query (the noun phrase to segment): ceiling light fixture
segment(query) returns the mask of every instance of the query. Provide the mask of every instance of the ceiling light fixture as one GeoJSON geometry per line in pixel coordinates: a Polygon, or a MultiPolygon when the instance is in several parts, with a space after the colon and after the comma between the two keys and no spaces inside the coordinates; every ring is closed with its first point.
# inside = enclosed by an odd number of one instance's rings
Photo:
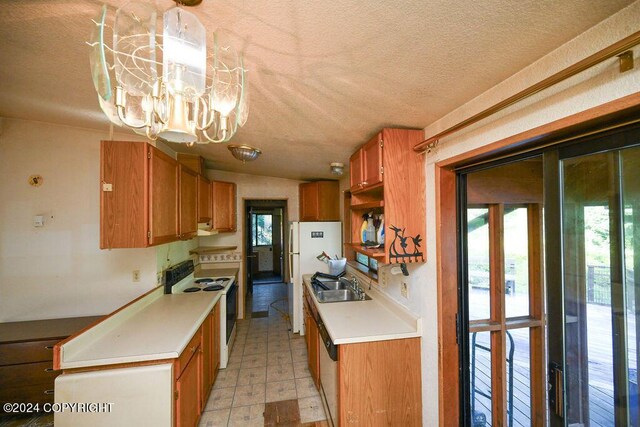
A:
{"type": "Polygon", "coordinates": [[[344,164],[339,162],[334,162],[330,164],[330,169],[332,174],[340,176],[343,175],[344,171],[344,164]]]}
{"type": "Polygon", "coordinates": [[[95,22],[95,27],[89,44],[92,48],[90,56],[91,71],[101,108],[110,120],[117,125],[127,127],[153,140],[161,138],[171,142],[189,144],[229,141],[240,127],[246,123],[248,112],[247,74],[243,64],[243,57],[218,33],[214,33],[211,52],[207,51],[207,32],[195,15],[178,6],[184,1],[164,12],[161,35],[156,32],[157,9],[149,3],[131,1],[116,10],[113,26],[106,24],[107,9],[105,4],[95,22]],[[113,45],[108,47],[105,34],[112,31],[113,45]],[[107,53],[112,54],[112,64],[107,60],[107,53]]]}
{"type": "Polygon", "coordinates": [[[247,145],[228,145],[228,148],[233,156],[244,163],[247,161],[253,161],[257,159],[260,155],[262,153],[261,150],[247,145]]]}

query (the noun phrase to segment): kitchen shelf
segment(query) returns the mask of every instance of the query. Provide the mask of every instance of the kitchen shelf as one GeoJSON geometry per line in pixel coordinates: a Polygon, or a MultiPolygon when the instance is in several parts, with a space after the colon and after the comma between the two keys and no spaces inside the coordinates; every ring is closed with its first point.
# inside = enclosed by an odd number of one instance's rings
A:
{"type": "Polygon", "coordinates": [[[237,249],[237,246],[211,246],[209,247],[200,247],[193,249],[189,251],[189,254],[196,254],[201,255],[199,254],[214,253],[230,251],[237,249]]]}
{"type": "Polygon", "coordinates": [[[384,206],[384,200],[378,200],[376,201],[368,202],[364,203],[354,204],[350,206],[351,210],[364,210],[376,208],[383,208],[384,206]]]}
{"type": "Polygon", "coordinates": [[[360,244],[349,243],[345,243],[345,245],[351,247],[355,251],[370,257],[377,258],[384,258],[385,254],[384,247],[380,248],[366,248],[360,244]]]}

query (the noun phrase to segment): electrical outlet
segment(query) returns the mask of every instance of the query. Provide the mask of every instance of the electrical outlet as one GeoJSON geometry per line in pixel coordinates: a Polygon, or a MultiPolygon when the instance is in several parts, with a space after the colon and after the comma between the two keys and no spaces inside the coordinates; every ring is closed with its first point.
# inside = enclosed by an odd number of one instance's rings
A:
{"type": "Polygon", "coordinates": [[[401,294],[403,297],[408,299],[408,285],[407,283],[403,281],[401,284],[401,294]]]}
{"type": "Polygon", "coordinates": [[[132,275],[132,281],[135,282],[140,282],[140,270],[133,270],[132,275]]]}

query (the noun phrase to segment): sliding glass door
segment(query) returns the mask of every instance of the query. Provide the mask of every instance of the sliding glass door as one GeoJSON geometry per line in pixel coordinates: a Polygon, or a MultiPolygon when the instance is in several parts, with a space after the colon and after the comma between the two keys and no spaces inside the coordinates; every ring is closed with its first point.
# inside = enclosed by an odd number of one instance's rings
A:
{"type": "Polygon", "coordinates": [[[563,389],[563,396],[554,397],[552,410],[554,425],[597,426],[638,426],[637,337],[636,322],[638,315],[636,302],[638,281],[636,274],[640,256],[639,248],[640,148],[612,148],[626,141],[623,134],[595,141],[590,145],[569,147],[559,151],[560,222],[561,226],[561,288],[550,289],[550,297],[563,303],[554,310],[563,310],[564,315],[561,322],[549,324],[550,333],[564,336],[563,346],[555,345],[549,359],[553,366],[552,385],[558,393],[563,389]]]}
{"type": "Polygon", "coordinates": [[[640,281],[640,131],[637,127],[613,131],[499,162],[469,168],[458,175],[460,239],[460,341],[462,419],[467,426],[640,426],[640,407],[638,394],[640,281]]]}

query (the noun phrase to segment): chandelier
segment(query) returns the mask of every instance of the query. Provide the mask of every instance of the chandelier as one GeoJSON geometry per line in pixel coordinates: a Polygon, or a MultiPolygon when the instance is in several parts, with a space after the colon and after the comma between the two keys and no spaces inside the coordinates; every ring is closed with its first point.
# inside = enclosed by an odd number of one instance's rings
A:
{"type": "Polygon", "coordinates": [[[112,25],[107,23],[107,8],[105,4],[94,21],[95,25],[89,44],[91,48],[90,61],[93,81],[101,108],[112,123],[126,127],[153,140],[158,138],[191,146],[195,143],[217,143],[229,141],[240,127],[247,122],[249,103],[246,75],[242,56],[219,32],[213,34],[212,45],[208,51],[206,30],[195,15],[178,6],[166,10],[162,17],[162,34],[156,31],[158,12],[152,4],[131,1],[116,10],[112,25]],[[112,47],[107,44],[107,33],[112,33],[112,47]]]}

